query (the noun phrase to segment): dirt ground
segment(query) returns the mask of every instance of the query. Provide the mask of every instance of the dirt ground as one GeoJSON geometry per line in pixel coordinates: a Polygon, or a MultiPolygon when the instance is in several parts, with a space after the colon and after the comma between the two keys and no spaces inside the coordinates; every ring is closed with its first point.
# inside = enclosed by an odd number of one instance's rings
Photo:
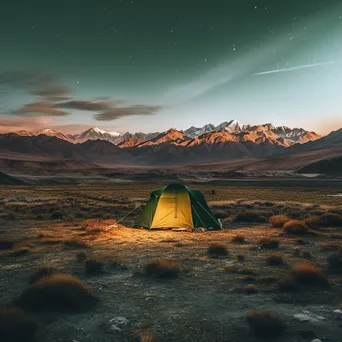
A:
{"type": "MultiPolygon", "coordinates": [[[[303,189],[301,193],[310,193],[311,204],[294,203],[296,189],[269,190],[270,194],[266,196],[264,190],[238,189],[241,200],[237,201],[217,189],[215,196],[206,196],[214,211],[222,215],[222,211],[228,213],[224,231],[195,233],[167,231],[149,231],[124,227],[107,218],[97,218],[96,225],[102,229],[98,234],[87,234],[85,220],[103,212],[107,215],[113,207],[121,205],[117,211],[120,215],[136,201],[141,201],[151,192],[147,184],[139,188],[138,196],[131,185],[110,198],[110,189],[88,191],[83,188],[68,189],[62,188],[35,188],[21,187],[0,189],[3,212],[0,221],[0,237],[13,238],[16,244],[15,248],[28,247],[25,253],[15,253],[11,250],[0,251],[0,307],[12,303],[28,285],[29,276],[41,265],[52,264],[61,272],[71,274],[83,280],[99,300],[96,306],[79,313],[62,313],[36,314],[39,324],[37,342],[71,341],[75,342],[130,341],[134,333],[153,331],[156,335],[156,341],[257,341],[246,323],[247,312],[256,309],[271,309],[282,317],[286,325],[285,334],[271,341],[311,341],[317,338],[323,341],[342,341],[342,317],[334,312],[342,301],[342,276],[328,272],[326,258],[330,252],[341,246],[342,227],[327,227],[312,234],[303,236],[304,245],[298,246],[298,236],[283,236],[280,228],[272,228],[268,222],[261,223],[234,222],[228,219],[242,209],[261,208],[271,214],[279,214],[287,210],[292,213],[297,211],[304,215],[311,211],[333,210],[341,214],[341,199],[335,197],[332,203],[326,201],[326,197],[320,202],[322,190],[303,189]],[[328,275],[330,286],[326,288],[312,288],[291,293],[279,292],[278,283],[288,272],[290,266],[299,261],[309,261],[322,267],[328,275]],[[176,279],[158,279],[144,275],[144,265],[154,259],[166,259],[178,262],[182,270],[176,279]],[[87,275],[79,257],[81,251],[87,256],[104,262],[104,271],[96,275],[87,275]],[[209,258],[207,251],[208,246],[214,243],[224,245],[228,250],[228,256],[220,258],[209,258]],[[259,240],[265,237],[279,239],[280,247],[274,251],[260,247],[259,240]],[[275,252],[281,255],[285,263],[280,266],[268,266],[264,259],[275,252]],[[279,202],[285,191],[289,194],[291,202],[265,204],[273,198],[279,202]],[[308,314],[313,322],[301,322],[293,316],[300,313],[308,314]],[[232,236],[243,235],[246,241],[241,244],[231,242],[232,236]],[[244,287],[254,283],[258,293],[249,294],[244,287]],[[73,238],[83,241],[84,245],[66,245],[73,238]],[[61,210],[63,215],[56,219],[51,219],[51,215],[61,210]],[[77,215],[87,205],[86,217],[77,215]],[[37,207],[45,209],[32,215],[32,210],[37,207]],[[102,210],[95,210],[100,205],[102,210]]],[[[332,190],[322,191],[331,194],[332,190]]]]}

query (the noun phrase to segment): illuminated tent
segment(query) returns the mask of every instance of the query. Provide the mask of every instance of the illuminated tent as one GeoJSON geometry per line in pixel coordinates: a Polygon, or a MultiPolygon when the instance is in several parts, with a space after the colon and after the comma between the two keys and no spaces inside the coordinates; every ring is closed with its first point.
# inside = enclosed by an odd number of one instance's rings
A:
{"type": "Polygon", "coordinates": [[[207,229],[222,229],[220,222],[214,216],[208,206],[201,192],[196,190],[191,189],[183,185],[173,184],[166,187],[153,191],[147,203],[144,207],[140,216],[134,224],[135,227],[142,227],[152,229],[157,229],[180,228],[193,229],[201,227],[207,229]]]}

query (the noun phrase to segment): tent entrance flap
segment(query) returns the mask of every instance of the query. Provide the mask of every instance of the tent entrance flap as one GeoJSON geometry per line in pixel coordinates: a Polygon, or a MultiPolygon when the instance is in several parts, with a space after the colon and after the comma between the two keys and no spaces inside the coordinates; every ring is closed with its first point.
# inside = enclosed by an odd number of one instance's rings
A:
{"type": "Polygon", "coordinates": [[[152,228],[171,228],[178,227],[189,228],[193,228],[193,223],[191,209],[190,199],[188,193],[163,193],[159,199],[158,205],[156,211],[151,227],[152,228]]]}

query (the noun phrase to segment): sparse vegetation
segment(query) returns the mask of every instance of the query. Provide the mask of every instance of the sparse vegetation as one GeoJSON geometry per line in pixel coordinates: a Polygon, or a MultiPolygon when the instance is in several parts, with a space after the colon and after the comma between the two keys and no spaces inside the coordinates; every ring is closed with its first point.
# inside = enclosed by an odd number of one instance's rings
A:
{"type": "Polygon", "coordinates": [[[47,277],[44,277],[35,282],[22,293],[16,302],[17,305],[25,310],[34,312],[43,311],[53,311],[57,310],[70,311],[75,311],[83,309],[88,305],[95,302],[95,298],[91,294],[87,287],[80,279],[68,274],[53,274],[47,277]]]}
{"type": "Polygon", "coordinates": [[[15,257],[23,256],[27,255],[30,251],[30,248],[25,246],[23,247],[19,247],[11,251],[9,255],[15,257]]]}
{"type": "Polygon", "coordinates": [[[338,250],[330,254],[327,259],[329,267],[329,270],[333,272],[338,272],[342,271],[342,249],[338,249],[338,250]]]}
{"type": "Polygon", "coordinates": [[[209,257],[215,258],[218,257],[225,257],[228,255],[228,251],[226,247],[223,245],[219,244],[215,243],[217,244],[212,244],[208,247],[207,252],[209,257]]]}
{"type": "Polygon", "coordinates": [[[240,244],[245,243],[246,240],[245,239],[244,235],[236,235],[232,237],[231,242],[240,244]]]}
{"type": "Polygon", "coordinates": [[[281,286],[284,288],[289,287],[287,288],[296,287],[296,285],[303,286],[326,286],[329,284],[328,279],[320,267],[314,265],[308,262],[304,262],[298,263],[292,266],[290,271],[283,281],[281,286]]]}
{"type": "Polygon", "coordinates": [[[93,258],[87,258],[84,262],[85,269],[85,273],[89,275],[95,275],[103,272],[104,268],[104,266],[103,262],[100,261],[93,258]]]}
{"type": "Polygon", "coordinates": [[[266,260],[266,264],[270,266],[282,266],[284,263],[283,258],[278,254],[274,254],[267,256],[265,260],[266,260]]]}
{"type": "Polygon", "coordinates": [[[255,336],[259,336],[266,337],[274,337],[282,334],[285,329],[285,326],[282,319],[278,316],[275,312],[266,310],[256,310],[248,313],[247,317],[247,321],[255,336]]]}
{"type": "Polygon", "coordinates": [[[301,235],[308,234],[309,232],[309,228],[305,222],[300,220],[291,220],[287,222],[286,222],[283,227],[283,231],[285,234],[296,235],[301,235]]]}
{"type": "Polygon", "coordinates": [[[256,285],[252,284],[249,284],[244,287],[244,293],[248,294],[249,295],[253,294],[257,294],[259,291],[258,287],[256,285]]]}
{"type": "Polygon", "coordinates": [[[45,277],[51,276],[52,274],[57,273],[57,269],[55,266],[51,265],[47,265],[45,266],[41,266],[30,276],[29,283],[32,284],[45,277]]]}
{"type": "Polygon", "coordinates": [[[21,309],[19,308],[12,307],[0,309],[0,341],[5,342],[33,342],[35,337],[36,331],[38,327],[36,320],[30,315],[21,309]]]}
{"type": "Polygon", "coordinates": [[[64,245],[71,248],[87,248],[91,247],[86,242],[79,238],[75,237],[73,238],[72,238],[64,240],[64,245]]]}
{"type": "Polygon", "coordinates": [[[144,270],[146,275],[155,277],[160,278],[175,278],[179,275],[180,271],[180,268],[178,263],[174,261],[168,260],[162,260],[156,259],[148,263],[144,266],[144,270]]]}
{"type": "Polygon", "coordinates": [[[285,223],[291,220],[288,216],[284,215],[275,215],[270,217],[270,224],[273,226],[271,227],[282,228],[285,223]]]}
{"type": "Polygon", "coordinates": [[[279,241],[278,239],[268,238],[264,238],[259,241],[259,246],[263,249],[270,249],[268,250],[277,249],[279,248],[279,241]]]}
{"type": "Polygon", "coordinates": [[[235,220],[237,222],[244,222],[257,223],[266,222],[267,220],[267,218],[257,211],[249,210],[250,211],[246,211],[248,210],[240,212],[236,215],[235,220]]]}
{"type": "Polygon", "coordinates": [[[0,250],[8,250],[13,248],[14,246],[14,242],[15,244],[14,240],[13,240],[9,238],[0,238],[0,250]]]}

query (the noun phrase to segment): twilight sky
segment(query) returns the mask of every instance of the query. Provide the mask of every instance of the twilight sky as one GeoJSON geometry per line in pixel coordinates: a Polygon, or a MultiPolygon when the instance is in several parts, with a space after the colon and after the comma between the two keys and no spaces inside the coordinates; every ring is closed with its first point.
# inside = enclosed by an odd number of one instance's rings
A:
{"type": "Polygon", "coordinates": [[[308,1],[290,0],[210,0],[103,0],[89,1],[73,0],[45,1],[33,0],[29,1],[13,0],[2,4],[0,14],[0,132],[26,128],[31,130],[52,127],[67,133],[78,132],[90,126],[97,126],[104,129],[135,132],[161,131],[173,127],[185,129],[193,125],[198,127],[210,123],[217,124],[235,119],[243,123],[256,124],[270,122],[276,125],[299,126],[322,133],[342,127],[342,2],[338,0],[312,0],[308,1]]]}

